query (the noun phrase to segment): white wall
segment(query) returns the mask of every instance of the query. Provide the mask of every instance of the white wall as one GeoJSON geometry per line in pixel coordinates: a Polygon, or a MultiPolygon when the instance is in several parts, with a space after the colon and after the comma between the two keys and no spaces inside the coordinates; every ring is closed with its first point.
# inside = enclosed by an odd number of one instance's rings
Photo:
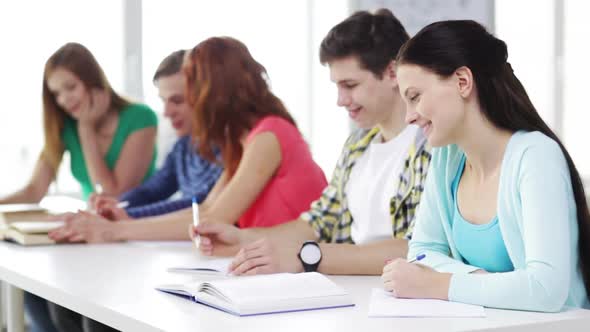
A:
{"type": "MultiPolygon", "coordinates": [[[[123,25],[121,1],[109,1],[101,2],[89,0],[72,1],[62,0],[41,1],[24,0],[0,2],[0,41],[2,48],[0,59],[0,97],[2,107],[0,111],[0,149],[3,158],[0,164],[0,195],[10,192],[22,186],[28,180],[43,144],[41,112],[41,94],[43,70],[46,59],[63,44],[70,41],[80,42],[89,48],[102,66],[115,89],[121,89],[123,85],[122,30],[123,25]]],[[[79,190],[78,186],[73,182],[69,171],[66,169],[60,173],[64,190],[79,190]]]]}
{"type": "Polygon", "coordinates": [[[521,0],[517,1],[505,0],[496,0],[496,36],[505,41],[508,46],[509,61],[513,68],[516,75],[521,81],[538,111],[546,122],[552,127],[555,123],[554,93],[555,87],[554,63],[555,59],[554,52],[555,41],[554,0],[521,0]],[[522,13],[529,13],[527,16],[522,13]],[[534,11],[534,16],[530,11],[534,11]]]}
{"type": "Polygon", "coordinates": [[[535,106],[543,118],[560,137],[568,150],[581,174],[586,180],[590,179],[590,156],[587,145],[589,137],[587,128],[590,117],[586,100],[587,92],[587,79],[590,75],[590,45],[587,41],[590,31],[587,14],[590,10],[589,1],[533,0],[496,0],[496,34],[508,44],[509,59],[517,75],[522,82],[535,106]],[[558,15],[562,6],[563,16],[558,15]]]}
{"type": "MultiPolygon", "coordinates": [[[[348,134],[348,121],[345,112],[337,110],[335,88],[329,80],[327,69],[319,65],[318,54],[319,44],[329,29],[348,15],[347,1],[276,1],[272,0],[203,2],[172,0],[164,2],[143,2],[144,91],[147,103],[161,111],[161,105],[151,81],[152,73],[164,56],[177,49],[193,47],[201,41],[212,36],[232,36],[245,43],[255,58],[266,67],[270,77],[273,90],[285,103],[311,147],[316,160],[329,176],[340,151],[340,146],[348,134]]],[[[170,132],[165,122],[163,130],[170,132]]]]}
{"type": "MultiPolygon", "coordinates": [[[[328,69],[318,64],[318,46],[329,29],[348,16],[351,1],[343,0],[319,1],[230,0],[208,1],[170,0],[166,1],[143,1],[141,15],[143,31],[142,73],[143,79],[141,88],[146,103],[161,114],[162,106],[151,80],[153,72],[162,58],[176,49],[192,47],[205,38],[216,35],[230,35],[245,42],[253,54],[268,70],[274,91],[285,103],[294,116],[303,134],[310,144],[315,158],[329,178],[349,129],[349,123],[346,112],[336,106],[336,89],[329,80],[328,69]]],[[[88,46],[101,64],[115,89],[123,91],[124,55],[123,47],[124,29],[123,0],[100,2],[90,0],[72,1],[63,0],[41,1],[24,0],[0,3],[0,25],[2,49],[0,91],[3,109],[0,115],[0,149],[4,157],[0,167],[0,191],[0,195],[13,191],[26,182],[42,145],[41,114],[41,84],[43,65],[48,56],[67,41],[78,41],[88,46]]],[[[590,76],[590,67],[586,64],[590,56],[590,48],[586,40],[590,32],[585,16],[590,6],[586,1],[564,1],[564,20],[555,19],[556,0],[495,0],[495,25],[497,35],[508,43],[509,60],[544,119],[552,126],[557,126],[582,174],[590,178],[590,157],[585,148],[587,116],[585,98],[585,78],[590,76]],[[556,50],[556,32],[560,26],[564,30],[563,57],[556,50]],[[561,73],[563,78],[563,104],[555,97],[560,85],[557,79],[561,73]]],[[[79,188],[70,176],[67,163],[59,173],[59,190],[75,192],[79,188]]],[[[160,131],[163,135],[174,136],[166,120],[162,121],[160,131]]]]}
{"type": "Polygon", "coordinates": [[[590,136],[588,128],[590,121],[590,107],[588,101],[588,80],[590,76],[590,42],[590,24],[587,19],[590,12],[590,1],[564,1],[564,54],[563,58],[564,82],[564,105],[561,111],[563,115],[563,139],[579,170],[586,180],[590,179],[590,150],[588,143],[590,136]]]}

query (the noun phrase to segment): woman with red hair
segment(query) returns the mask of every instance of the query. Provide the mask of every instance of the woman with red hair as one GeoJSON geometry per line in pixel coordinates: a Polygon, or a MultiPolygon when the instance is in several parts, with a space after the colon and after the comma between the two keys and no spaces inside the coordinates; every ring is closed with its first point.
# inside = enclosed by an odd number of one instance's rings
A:
{"type": "MultiPolygon", "coordinates": [[[[281,101],[270,91],[265,68],[252,57],[245,45],[235,39],[224,37],[205,40],[187,53],[183,65],[186,81],[186,100],[192,109],[193,125],[192,138],[202,157],[222,164],[224,171],[203,203],[199,205],[200,222],[236,224],[241,228],[256,227],[267,227],[297,219],[301,213],[308,210],[312,202],[319,197],[327,183],[323,172],[313,160],[308,146],[296,126],[295,122],[281,101]]],[[[189,240],[187,226],[191,225],[192,210],[188,208],[173,213],[135,220],[120,220],[114,223],[101,216],[82,211],[69,219],[62,232],[53,235],[55,240],[64,241],[74,239],[91,243],[130,240],[189,240]]],[[[235,253],[231,247],[223,256],[235,253]]]]}
{"type": "Polygon", "coordinates": [[[225,171],[201,207],[201,222],[237,223],[241,227],[266,227],[296,219],[321,193],[327,183],[323,172],[313,160],[309,149],[291,116],[281,101],[271,92],[267,81],[268,77],[265,68],[254,59],[245,45],[236,39],[226,37],[206,39],[187,53],[184,66],[187,83],[187,97],[194,113],[194,129],[193,136],[199,143],[199,149],[202,156],[214,161],[215,155],[211,145],[221,148],[222,163],[225,171]]]}

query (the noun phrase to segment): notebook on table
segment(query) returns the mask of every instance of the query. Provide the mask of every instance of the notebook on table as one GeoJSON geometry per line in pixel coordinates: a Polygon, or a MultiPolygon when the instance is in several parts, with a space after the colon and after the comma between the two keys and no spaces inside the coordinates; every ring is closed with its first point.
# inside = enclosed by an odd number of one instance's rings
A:
{"type": "Polygon", "coordinates": [[[0,204],[0,222],[7,224],[17,221],[31,221],[42,220],[49,215],[48,211],[44,208],[37,204],[0,204]]]}
{"type": "Polygon", "coordinates": [[[67,212],[73,212],[86,209],[86,203],[82,200],[66,196],[53,195],[44,197],[38,205],[33,203],[15,204],[0,204],[0,224],[2,223],[9,224],[13,222],[28,221],[38,221],[45,220],[50,216],[67,212]]]}
{"type": "Polygon", "coordinates": [[[46,245],[55,244],[55,241],[49,238],[48,233],[52,230],[56,229],[64,225],[64,221],[24,221],[20,222],[13,222],[4,226],[0,233],[1,238],[6,241],[12,242],[27,246],[36,245],[46,245]]]}
{"type": "Polygon", "coordinates": [[[209,260],[199,261],[198,266],[186,267],[171,267],[167,269],[168,272],[199,275],[203,276],[222,277],[227,275],[232,259],[213,259],[209,260]]]}
{"type": "Polygon", "coordinates": [[[368,317],[373,317],[486,317],[483,306],[432,299],[414,299],[396,298],[389,292],[382,289],[374,288],[371,294],[368,317]]]}
{"type": "Polygon", "coordinates": [[[323,275],[315,272],[294,274],[286,273],[229,278],[202,282],[196,282],[178,285],[163,285],[155,288],[163,292],[181,296],[196,302],[239,316],[246,316],[287,312],[334,308],[354,306],[351,298],[345,290],[323,275]]]}

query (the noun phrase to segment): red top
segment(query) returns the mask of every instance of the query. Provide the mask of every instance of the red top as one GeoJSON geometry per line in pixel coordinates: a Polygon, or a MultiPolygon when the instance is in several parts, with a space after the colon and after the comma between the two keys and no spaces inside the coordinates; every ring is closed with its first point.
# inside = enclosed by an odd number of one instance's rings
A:
{"type": "Polygon", "coordinates": [[[254,202],[245,212],[239,220],[238,224],[240,228],[255,227],[267,227],[297,219],[301,213],[308,210],[312,202],[320,197],[323,190],[327,185],[324,173],[312,158],[309,148],[298,129],[292,124],[283,118],[275,116],[269,116],[262,119],[253,127],[246,140],[246,146],[256,135],[266,132],[270,132],[274,134],[279,142],[281,151],[281,162],[276,172],[269,180],[254,202]]]}

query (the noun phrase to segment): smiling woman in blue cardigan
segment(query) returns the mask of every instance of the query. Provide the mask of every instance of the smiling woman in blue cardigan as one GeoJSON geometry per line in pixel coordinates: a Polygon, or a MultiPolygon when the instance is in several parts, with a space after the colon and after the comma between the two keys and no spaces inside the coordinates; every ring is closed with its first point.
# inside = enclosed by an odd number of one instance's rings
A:
{"type": "Polygon", "coordinates": [[[430,170],[409,249],[408,258],[425,255],[418,265],[399,259],[385,266],[383,276],[384,287],[398,297],[417,298],[436,298],[500,308],[554,312],[568,307],[588,307],[588,291],[590,284],[590,218],[580,177],[569,155],[557,137],[541,119],[508,62],[506,44],[490,34],[478,23],[471,21],[446,21],[432,24],[423,29],[400,50],[397,61],[397,75],[401,92],[407,104],[407,121],[421,126],[434,149],[430,170]]]}

